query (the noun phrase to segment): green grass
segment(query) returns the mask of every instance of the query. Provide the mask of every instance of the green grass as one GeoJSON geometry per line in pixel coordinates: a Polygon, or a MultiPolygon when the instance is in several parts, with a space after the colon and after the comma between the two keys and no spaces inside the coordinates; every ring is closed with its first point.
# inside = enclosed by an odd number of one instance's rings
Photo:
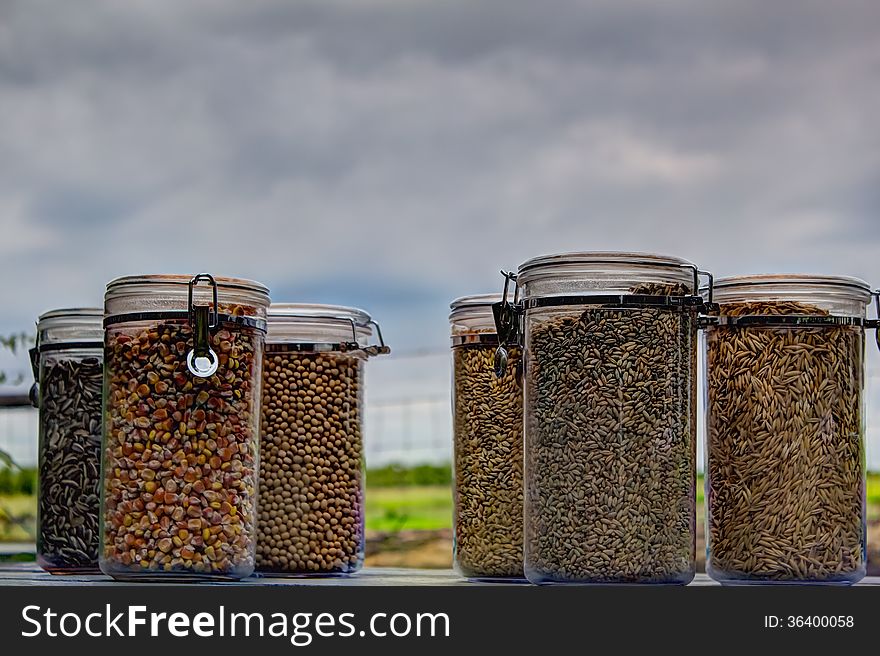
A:
{"type": "Polygon", "coordinates": [[[452,485],[452,472],[451,465],[434,465],[426,464],[409,467],[395,464],[391,464],[383,467],[367,469],[367,480],[370,488],[385,487],[452,485]]]}
{"type": "Polygon", "coordinates": [[[0,495],[0,542],[28,542],[33,541],[35,533],[36,515],[36,496],[17,494],[13,495],[0,495]],[[19,525],[8,521],[9,516],[16,518],[22,518],[25,523],[26,529],[19,525]]]}
{"type": "Polygon", "coordinates": [[[366,526],[368,530],[388,531],[411,530],[432,530],[452,527],[452,494],[450,486],[440,485],[427,486],[383,487],[369,487],[366,496],[366,526]]]}
{"type": "MultiPolygon", "coordinates": [[[[368,487],[366,498],[366,523],[368,529],[387,531],[415,529],[430,529],[449,528],[452,524],[452,497],[451,488],[443,485],[421,486],[368,487]]],[[[880,473],[870,473],[867,477],[867,498],[869,519],[880,517],[880,473]]],[[[704,503],[704,477],[699,475],[696,487],[697,503],[701,508],[704,503]]]]}
{"type": "Polygon", "coordinates": [[[867,502],[869,506],[880,506],[880,473],[869,473],[867,477],[867,502]]]}

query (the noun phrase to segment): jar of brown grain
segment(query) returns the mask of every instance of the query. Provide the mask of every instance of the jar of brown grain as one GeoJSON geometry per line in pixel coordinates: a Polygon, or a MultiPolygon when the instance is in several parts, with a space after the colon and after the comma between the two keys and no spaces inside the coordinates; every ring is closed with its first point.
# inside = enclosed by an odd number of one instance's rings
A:
{"type": "Polygon", "coordinates": [[[687,584],[695,573],[695,526],[697,334],[704,303],[698,292],[700,272],[693,263],[676,257],[644,253],[579,252],[536,257],[521,264],[516,275],[506,273],[504,300],[496,309],[496,327],[503,344],[523,348],[524,426],[524,572],[529,581],[540,584],[687,584]],[[514,302],[507,301],[507,287],[515,281],[514,302]]]}
{"type": "Polygon", "coordinates": [[[723,583],[854,583],[866,574],[864,407],[865,346],[866,308],[872,297],[871,288],[861,279],[821,275],[753,275],[719,279],[714,286],[714,297],[720,307],[718,319],[707,331],[707,470],[706,474],[708,574],[723,583]]]}
{"type": "Polygon", "coordinates": [[[493,315],[493,305],[503,299],[498,293],[462,297],[452,302],[450,315],[453,367],[454,526],[454,559],[457,572],[468,578],[483,580],[523,579],[523,423],[520,348],[509,348],[507,361],[495,363],[499,342],[493,315]]]}

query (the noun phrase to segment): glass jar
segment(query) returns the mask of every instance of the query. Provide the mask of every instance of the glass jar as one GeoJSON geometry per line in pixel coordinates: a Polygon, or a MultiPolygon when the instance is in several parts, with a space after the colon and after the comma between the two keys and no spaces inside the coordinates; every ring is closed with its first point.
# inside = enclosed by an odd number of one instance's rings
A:
{"type": "Polygon", "coordinates": [[[502,299],[498,293],[462,297],[452,302],[450,316],[453,363],[454,518],[454,559],[457,570],[465,577],[490,580],[523,579],[523,488],[522,484],[523,450],[523,426],[521,372],[521,349],[512,346],[504,369],[495,374],[495,357],[499,342],[491,307],[502,299]]]}
{"type": "Polygon", "coordinates": [[[39,410],[38,469],[38,510],[36,555],[39,566],[53,574],[98,573],[101,418],[103,371],[103,310],[94,308],[56,309],[38,318],[36,344],[31,352],[35,381],[31,396],[39,410]]]}
{"type": "Polygon", "coordinates": [[[854,583],[866,573],[865,467],[863,394],[865,370],[864,353],[864,324],[871,291],[866,282],[848,277],[792,275],[759,275],[718,279],[713,290],[720,309],[716,325],[707,329],[707,453],[706,494],[708,509],[708,575],[723,583],[854,583]]]}
{"type": "Polygon", "coordinates": [[[704,303],[698,294],[698,269],[680,258],[648,254],[588,252],[537,257],[522,264],[515,279],[523,301],[498,305],[498,329],[505,342],[524,339],[524,569],[532,583],[689,583],[695,571],[696,364],[698,313],[704,303]]]}
{"type": "Polygon", "coordinates": [[[384,344],[379,327],[366,312],[354,308],[311,304],[277,303],[270,306],[263,378],[260,486],[261,494],[256,560],[256,571],[269,575],[347,575],[359,570],[364,561],[364,522],[363,393],[364,363],[369,356],[391,352],[384,344]],[[375,327],[380,346],[369,345],[375,327]]]}
{"type": "Polygon", "coordinates": [[[105,294],[105,367],[101,570],[117,579],[243,578],[253,572],[256,530],[260,385],[266,314],[269,303],[268,290],[257,282],[199,274],[194,277],[179,275],[129,276],[110,281],[105,294]]]}

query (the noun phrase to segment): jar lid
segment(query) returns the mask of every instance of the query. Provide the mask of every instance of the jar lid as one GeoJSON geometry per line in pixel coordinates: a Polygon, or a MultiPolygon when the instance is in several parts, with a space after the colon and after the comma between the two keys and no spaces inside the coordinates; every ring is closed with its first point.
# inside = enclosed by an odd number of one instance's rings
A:
{"type": "Polygon", "coordinates": [[[39,316],[37,323],[37,346],[41,351],[50,350],[54,348],[103,348],[103,308],[62,308],[45,312],[39,316]]]}
{"type": "MultiPolygon", "coordinates": [[[[184,274],[143,274],[118,277],[108,282],[106,288],[108,293],[122,289],[147,285],[176,286],[186,292],[193,275],[184,274]]],[[[215,280],[219,289],[247,291],[268,296],[269,290],[265,285],[256,281],[242,278],[215,276],[215,280]]]]}
{"type": "Polygon", "coordinates": [[[545,255],[530,259],[519,266],[516,284],[521,288],[525,299],[543,297],[588,294],[683,296],[696,294],[697,279],[699,271],[696,265],[682,258],[651,253],[603,251],[587,251],[545,255]]]}
{"type": "Polygon", "coordinates": [[[273,303],[269,306],[267,343],[299,344],[303,346],[302,350],[341,350],[347,344],[367,345],[373,333],[372,327],[374,324],[370,315],[364,310],[347,306],[303,303],[273,303]]]}
{"type": "MultiPolygon", "coordinates": [[[[759,274],[755,275],[742,275],[719,278],[713,285],[714,300],[719,305],[722,317],[732,313],[753,316],[762,315],[773,316],[781,314],[792,315],[825,315],[864,318],[866,308],[872,297],[871,286],[865,281],[856,277],[815,274],[759,274]]],[[[739,323],[756,322],[757,318],[739,319],[739,323]]],[[[768,322],[786,322],[785,318],[771,318],[768,322]]],[[[801,319],[791,319],[799,325],[808,325],[801,319]]]]}
{"type": "Polygon", "coordinates": [[[63,320],[79,320],[77,319],[87,320],[90,318],[100,323],[103,317],[103,308],[61,308],[45,312],[38,317],[38,324],[46,322],[46,323],[55,322],[63,320]]]}
{"type": "Polygon", "coordinates": [[[172,318],[177,315],[187,315],[197,306],[213,307],[216,298],[218,307],[214,309],[216,314],[225,319],[231,318],[262,327],[270,300],[267,287],[258,282],[240,278],[222,277],[201,273],[196,275],[170,274],[159,274],[126,276],[114,279],[107,284],[105,293],[104,322],[105,326],[121,322],[172,318]]]}
{"type": "Polygon", "coordinates": [[[562,267],[581,267],[588,271],[594,270],[597,265],[645,266],[673,267],[678,268],[686,267],[693,268],[695,264],[678,257],[642,252],[606,251],[582,251],[553,254],[546,254],[529,259],[520,265],[518,271],[519,275],[535,270],[562,267]]]}
{"type": "Polygon", "coordinates": [[[450,322],[463,315],[478,314],[487,313],[492,315],[492,305],[502,300],[501,294],[496,292],[464,296],[458,298],[450,303],[450,307],[451,311],[449,316],[450,322]]]}
{"type": "Polygon", "coordinates": [[[449,317],[452,334],[451,338],[453,347],[465,344],[498,344],[494,315],[493,305],[502,300],[502,294],[496,292],[465,296],[455,299],[450,305],[451,310],[449,317]]]}
{"type": "Polygon", "coordinates": [[[723,277],[716,280],[714,284],[714,291],[723,293],[726,291],[742,289],[747,287],[766,288],[770,287],[779,288],[800,288],[809,287],[826,290],[837,289],[842,293],[848,292],[869,301],[871,293],[871,286],[865,281],[859,278],[847,276],[838,276],[818,274],[754,274],[723,277]]]}

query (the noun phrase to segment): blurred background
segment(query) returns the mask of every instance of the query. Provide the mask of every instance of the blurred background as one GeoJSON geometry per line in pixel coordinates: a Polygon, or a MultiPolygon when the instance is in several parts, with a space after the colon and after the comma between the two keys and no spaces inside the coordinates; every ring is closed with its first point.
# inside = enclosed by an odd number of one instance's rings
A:
{"type": "MultiPolygon", "coordinates": [[[[394,354],[368,364],[367,421],[369,563],[449,566],[451,521],[448,303],[457,296],[501,289],[499,270],[546,252],[605,249],[654,251],[686,257],[718,275],[761,272],[808,272],[856,275],[880,287],[880,129],[880,4],[868,1],[706,2],[461,0],[190,1],[155,0],[58,2],[6,0],[0,2],[0,331],[0,448],[12,457],[0,466],[0,539],[23,551],[33,538],[36,415],[22,399],[31,379],[21,336],[31,337],[35,318],[48,308],[101,305],[105,283],[116,275],[206,271],[255,279],[269,285],[274,300],[351,304],[368,310],[380,323],[394,354]]],[[[869,469],[880,471],[880,356],[870,342],[867,396],[869,469]]],[[[871,531],[880,523],[878,479],[871,478],[871,531]]]]}

